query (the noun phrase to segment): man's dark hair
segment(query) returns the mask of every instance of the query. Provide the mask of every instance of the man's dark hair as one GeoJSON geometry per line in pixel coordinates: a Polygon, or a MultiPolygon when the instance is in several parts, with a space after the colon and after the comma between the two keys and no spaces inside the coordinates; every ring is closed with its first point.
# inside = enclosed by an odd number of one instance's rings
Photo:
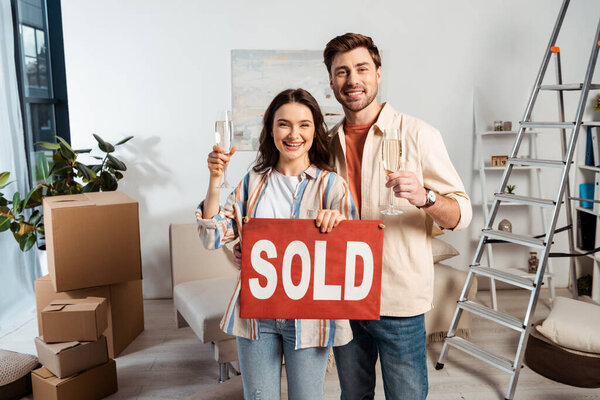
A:
{"type": "Polygon", "coordinates": [[[343,53],[359,47],[365,47],[369,52],[377,69],[381,66],[381,58],[377,47],[371,38],[362,34],[350,33],[346,33],[346,34],[338,36],[328,42],[323,53],[324,62],[327,68],[328,73],[331,73],[331,68],[333,60],[338,53],[343,53]]]}
{"type": "Polygon", "coordinates": [[[281,106],[291,103],[297,103],[302,104],[308,107],[312,114],[315,130],[315,134],[312,145],[308,153],[310,162],[319,168],[330,171],[329,161],[327,129],[323,115],[317,102],[309,92],[300,88],[298,89],[287,89],[277,95],[272,101],[265,112],[263,119],[263,125],[259,140],[259,149],[256,164],[253,168],[255,172],[260,172],[269,167],[274,168],[279,160],[279,152],[275,145],[273,137],[273,125],[275,113],[281,106]]]}

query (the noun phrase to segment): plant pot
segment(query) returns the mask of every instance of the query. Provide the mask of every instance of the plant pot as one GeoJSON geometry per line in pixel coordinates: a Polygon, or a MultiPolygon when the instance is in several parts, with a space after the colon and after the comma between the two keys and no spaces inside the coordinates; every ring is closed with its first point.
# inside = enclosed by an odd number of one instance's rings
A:
{"type": "Polygon", "coordinates": [[[44,248],[39,248],[37,249],[38,257],[40,264],[41,277],[42,276],[44,276],[48,274],[48,272],[47,252],[44,245],[44,248]]]}

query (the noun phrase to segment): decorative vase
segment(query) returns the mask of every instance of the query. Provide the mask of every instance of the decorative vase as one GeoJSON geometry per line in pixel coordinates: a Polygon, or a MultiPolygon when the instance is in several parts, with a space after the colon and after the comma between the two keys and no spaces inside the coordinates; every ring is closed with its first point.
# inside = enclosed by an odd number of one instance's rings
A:
{"type": "Polygon", "coordinates": [[[498,230],[507,232],[512,233],[512,224],[509,220],[505,219],[504,219],[500,221],[498,225],[498,230]]]}
{"type": "Polygon", "coordinates": [[[530,252],[530,257],[528,261],[528,273],[535,273],[537,272],[538,264],[539,261],[537,257],[537,252],[530,252]]]}

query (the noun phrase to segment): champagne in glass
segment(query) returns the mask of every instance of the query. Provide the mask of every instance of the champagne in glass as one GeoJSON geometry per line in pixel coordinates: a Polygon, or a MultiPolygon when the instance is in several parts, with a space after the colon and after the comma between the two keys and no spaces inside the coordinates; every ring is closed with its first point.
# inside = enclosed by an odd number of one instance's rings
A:
{"type": "MultiPolygon", "coordinates": [[[[383,167],[388,175],[400,171],[402,167],[402,148],[401,133],[400,129],[394,128],[396,129],[386,129],[384,132],[384,138],[382,148],[382,161],[383,167]]],[[[381,211],[382,214],[387,215],[399,215],[404,212],[394,207],[393,202],[394,195],[392,187],[390,190],[389,204],[387,209],[381,211]]]]}
{"type": "MultiPolygon", "coordinates": [[[[231,148],[231,145],[233,133],[233,124],[231,118],[231,112],[227,110],[220,113],[220,117],[215,123],[215,142],[218,146],[222,147],[229,152],[231,148]],[[224,116],[223,120],[219,119],[224,116]]],[[[223,172],[223,181],[219,188],[229,188],[231,187],[227,180],[227,171],[226,166],[223,172]]]]}

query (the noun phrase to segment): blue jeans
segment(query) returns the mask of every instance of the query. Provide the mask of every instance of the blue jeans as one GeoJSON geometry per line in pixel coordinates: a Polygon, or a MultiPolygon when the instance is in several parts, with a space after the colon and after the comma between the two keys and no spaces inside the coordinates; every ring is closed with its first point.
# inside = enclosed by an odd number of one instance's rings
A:
{"type": "Polygon", "coordinates": [[[324,394],[324,383],[329,353],[329,347],[314,347],[295,350],[295,320],[291,319],[259,319],[260,339],[253,340],[237,337],[237,346],[245,400],[280,400],[282,356],[284,354],[288,386],[288,400],[315,400],[322,399],[324,394]]]}
{"type": "Polygon", "coordinates": [[[350,321],[354,337],[350,343],[344,346],[334,347],[334,351],[342,393],[341,400],[364,400],[373,399],[375,394],[376,376],[375,368],[378,354],[381,358],[381,366],[386,400],[422,400],[427,397],[428,389],[426,354],[426,334],[424,320],[424,314],[412,317],[383,317],[379,320],[365,321],[350,321]]]}

